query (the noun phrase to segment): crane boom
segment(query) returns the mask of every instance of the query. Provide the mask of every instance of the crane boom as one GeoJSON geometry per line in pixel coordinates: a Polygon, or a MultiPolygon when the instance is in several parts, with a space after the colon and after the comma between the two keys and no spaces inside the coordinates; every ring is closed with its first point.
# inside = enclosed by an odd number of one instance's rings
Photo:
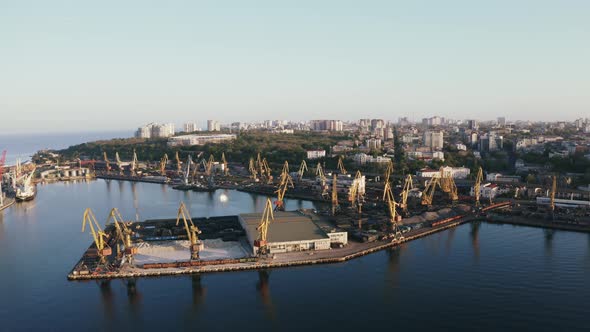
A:
{"type": "Polygon", "coordinates": [[[436,189],[436,187],[440,185],[440,181],[439,177],[433,177],[428,183],[425,188],[422,194],[422,202],[421,200],[422,205],[426,205],[431,206],[432,204],[434,193],[436,189]]]}
{"type": "Polygon", "coordinates": [[[301,164],[298,171],[298,178],[300,182],[303,178],[305,172],[308,171],[308,168],[305,160],[302,160],[301,164]]]}
{"type": "Polygon", "coordinates": [[[481,167],[479,167],[474,186],[475,206],[478,207],[480,206],[480,197],[481,191],[480,193],[481,188],[481,184],[483,180],[483,171],[481,167]]]}
{"type": "Polygon", "coordinates": [[[221,159],[223,166],[224,175],[228,176],[229,174],[229,169],[227,160],[226,160],[224,152],[222,152],[222,156],[221,159]]]}
{"type": "Polygon", "coordinates": [[[258,239],[254,243],[254,247],[258,248],[256,253],[259,255],[264,255],[268,253],[267,237],[268,233],[268,229],[271,222],[274,219],[272,203],[269,197],[267,199],[264,210],[258,227],[256,228],[259,233],[258,239]]]}
{"type": "Polygon", "coordinates": [[[106,167],[107,174],[110,173],[111,169],[109,160],[108,159],[106,151],[104,153],[103,151],[103,156],[105,164],[105,169],[106,167]]]}
{"type": "Polygon", "coordinates": [[[175,157],[177,168],[177,172],[179,175],[182,171],[182,167],[181,162],[179,155],[179,153],[177,150],[175,153],[175,157]]]}
{"type": "Polygon", "coordinates": [[[191,260],[195,260],[199,259],[199,253],[201,244],[198,238],[198,234],[201,234],[201,231],[194,224],[188,210],[182,201],[178,210],[177,217],[176,226],[178,226],[181,218],[182,218],[190,245],[191,260]]]}
{"type": "Polygon", "coordinates": [[[338,161],[337,169],[338,168],[340,172],[340,173],[346,175],[347,173],[347,171],[344,166],[343,159],[342,155],[340,155],[338,161]]]}
{"type": "Polygon", "coordinates": [[[165,170],[167,164],[169,159],[168,160],[168,155],[165,153],[163,157],[160,161],[160,173],[163,177],[164,176],[166,175],[165,170]]]}
{"type": "Polygon", "coordinates": [[[87,224],[94,241],[97,251],[101,263],[105,263],[106,257],[112,253],[112,249],[108,246],[107,241],[108,236],[102,229],[99,224],[94,214],[90,208],[87,208],[84,212],[83,217],[82,228],[82,232],[84,232],[87,224]]]}
{"type": "Polygon", "coordinates": [[[407,214],[407,203],[410,190],[413,189],[413,184],[412,175],[408,174],[404,182],[404,186],[402,191],[401,194],[401,203],[402,211],[407,214]]]}
{"type": "Polygon", "coordinates": [[[335,215],[339,207],[338,195],[337,188],[337,175],[335,174],[333,174],[332,191],[332,215],[335,215]]]}
{"type": "Polygon", "coordinates": [[[118,153],[119,152],[115,152],[115,158],[118,170],[120,175],[123,175],[123,169],[122,162],[118,153]]]}
{"type": "Polygon", "coordinates": [[[105,224],[106,226],[111,220],[115,227],[117,235],[117,239],[123,244],[124,250],[125,255],[130,263],[132,263],[133,255],[137,253],[137,248],[133,247],[131,238],[133,233],[128,227],[120,213],[117,208],[112,208],[105,224]]]}

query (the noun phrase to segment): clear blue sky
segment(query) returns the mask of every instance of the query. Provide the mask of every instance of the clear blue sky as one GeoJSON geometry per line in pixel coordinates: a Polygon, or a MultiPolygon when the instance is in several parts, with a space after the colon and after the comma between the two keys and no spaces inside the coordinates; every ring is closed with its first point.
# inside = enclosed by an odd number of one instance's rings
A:
{"type": "Polygon", "coordinates": [[[493,119],[499,115],[508,119],[567,120],[590,115],[590,1],[545,0],[319,1],[104,1],[53,1],[0,0],[0,131],[7,132],[131,129],[149,121],[183,122],[189,120],[219,119],[223,122],[271,119],[302,120],[313,118],[357,119],[364,117],[380,117],[393,120],[404,115],[414,119],[435,115],[461,119],[470,118],[493,119]]]}

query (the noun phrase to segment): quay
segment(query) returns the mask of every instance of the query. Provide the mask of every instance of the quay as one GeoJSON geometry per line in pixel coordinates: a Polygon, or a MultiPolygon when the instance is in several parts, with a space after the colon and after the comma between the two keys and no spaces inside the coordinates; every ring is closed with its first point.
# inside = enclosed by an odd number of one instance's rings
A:
{"type": "MultiPolygon", "coordinates": [[[[96,269],[92,271],[86,270],[88,263],[88,257],[83,256],[67,276],[69,280],[152,277],[215,272],[237,271],[286,267],[320,264],[337,263],[343,262],[402,244],[476,220],[483,219],[476,213],[467,213],[462,215],[442,219],[432,222],[431,226],[412,230],[406,233],[402,237],[391,239],[380,239],[366,243],[351,241],[346,246],[333,248],[327,250],[303,251],[279,253],[266,257],[256,257],[251,253],[244,257],[218,259],[207,261],[191,261],[187,260],[164,263],[155,262],[135,265],[125,264],[117,268],[96,269]]],[[[508,207],[510,202],[504,202],[485,207],[486,211],[508,207]]],[[[230,225],[233,216],[209,218],[222,220],[230,225]]],[[[146,221],[148,227],[155,221],[146,221]]],[[[197,220],[195,224],[201,224],[204,220],[197,220]]]]}

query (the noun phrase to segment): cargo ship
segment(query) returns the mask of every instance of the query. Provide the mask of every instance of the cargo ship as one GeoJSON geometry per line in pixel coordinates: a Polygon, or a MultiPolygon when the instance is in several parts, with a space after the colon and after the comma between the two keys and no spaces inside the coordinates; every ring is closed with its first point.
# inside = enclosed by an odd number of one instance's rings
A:
{"type": "Polygon", "coordinates": [[[33,169],[28,176],[23,179],[21,184],[17,185],[16,188],[15,197],[17,201],[28,201],[33,200],[36,196],[37,192],[36,185],[32,183],[32,179],[35,169],[33,169]]]}

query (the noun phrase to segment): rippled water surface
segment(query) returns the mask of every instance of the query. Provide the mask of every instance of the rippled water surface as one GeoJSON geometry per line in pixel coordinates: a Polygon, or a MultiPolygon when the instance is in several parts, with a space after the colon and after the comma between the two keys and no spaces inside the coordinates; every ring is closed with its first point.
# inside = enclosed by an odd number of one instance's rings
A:
{"type": "MultiPolygon", "coordinates": [[[[472,330],[564,331],[589,330],[590,235],[560,231],[551,233],[535,228],[485,224],[469,224],[408,243],[397,249],[375,253],[346,263],[270,270],[142,279],[136,281],[84,282],[68,282],[66,275],[90,243],[90,235],[80,233],[82,211],[91,206],[100,220],[104,220],[110,207],[118,207],[125,217],[145,219],[173,216],[180,200],[187,202],[193,216],[211,216],[263,210],[264,197],[233,191],[218,191],[214,193],[183,193],[161,185],[98,180],[93,182],[42,185],[35,201],[16,205],[0,213],[0,312],[1,330],[13,331],[22,330],[130,330],[162,331],[185,330],[306,330],[313,331],[323,328],[331,330],[472,330]]],[[[314,206],[308,202],[288,200],[287,209],[314,206]]]]}

